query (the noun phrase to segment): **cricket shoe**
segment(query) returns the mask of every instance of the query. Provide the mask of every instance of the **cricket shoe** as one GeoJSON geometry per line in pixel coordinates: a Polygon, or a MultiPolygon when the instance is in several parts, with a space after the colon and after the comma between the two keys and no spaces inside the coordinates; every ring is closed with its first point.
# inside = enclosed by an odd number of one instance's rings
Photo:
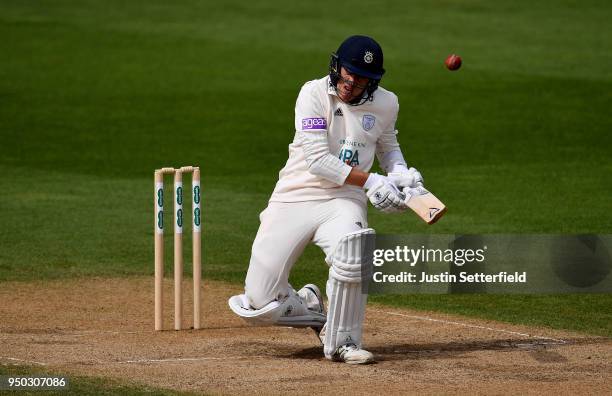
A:
{"type": "Polygon", "coordinates": [[[332,361],[338,361],[343,362],[349,364],[366,364],[374,362],[374,358],[373,354],[365,350],[360,348],[354,344],[346,344],[337,348],[335,352],[332,357],[332,361]]]}
{"type": "MultiPolygon", "coordinates": [[[[316,312],[321,314],[326,315],[324,307],[323,300],[320,290],[316,285],[312,284],[305,284],[297,293],[305,304],[308,310],[316,312]]],[[[317,335],[320,340],[319,332],[320,334],[322,327],[314,327],[310,327],[317,335]]]]}
{"type": "Polygon", "coordinates": [[[305,284],[297,293],[301,298],[303,302],[305,302],[307,309],[318,313],[325,314],[325,310],[321,293],[319,289],[316,285],[312,284],[305,284]]]}

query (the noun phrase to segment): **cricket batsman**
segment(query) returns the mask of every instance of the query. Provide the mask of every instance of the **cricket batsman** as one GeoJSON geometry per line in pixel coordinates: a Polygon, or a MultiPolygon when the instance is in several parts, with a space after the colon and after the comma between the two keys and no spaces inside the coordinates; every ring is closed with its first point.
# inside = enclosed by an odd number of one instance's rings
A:
{"type": "Polygon", "coordinates": [[[265,210],[260,215],[260,226],[252,247],[252,252],[245,283],[245,293],[229,298],[230,308],[250,324],[311,327],[318,332],[327,359],[354,364],[371,363],[374,359],[373,354],[362,348],[362,331],[367,295],[363,286],[369,282],[372,271],[371,256],[375,231],[367,225],[367,200],[377,209],[386,213],[400,213],[407,209],[402,189],[416,187],[423,181],[420,173],[413,168],[408,168],[397,140],[396,123],[399,105],[395,94],[379,86],[384,73],[382,48],[373,38],[355,35],[347,38],[331,56],[328,76],[304,84],[297,98],[295,109],[295,136],[289,147],[289,156],[265,210]],[[306,246],[311,242],[323,249],[329,269],[329,276],[326,287],[328,301],[326,314],[319,287],[310,283],[296,292],[288,282],[289,273],[306,246]],[[376,156],[387,175],[369,173],[376,156]]]}

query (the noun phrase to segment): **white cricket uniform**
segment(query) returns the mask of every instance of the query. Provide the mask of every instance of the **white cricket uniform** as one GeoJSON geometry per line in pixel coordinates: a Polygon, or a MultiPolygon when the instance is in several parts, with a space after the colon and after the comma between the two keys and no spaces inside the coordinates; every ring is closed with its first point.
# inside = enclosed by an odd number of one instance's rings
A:
{"type": "Polygon", "coordinates": [[[279,173],[279,179],[267,207],[260,215],[260,227],[252,247],[252,253],[245,284],[245,292],[252,307],[259,309],[275,299],[282,299],[287,295],[289,272],[309,242],[319,245],[328,259],[342,235],[367,227],[367,199],[363,187],[343,183],[353,167],[365,172],[369,171],[377,154],[379,160],[391,151],[399,151],[395,126],[399,107],[396,95],[380,87],[373,93],[373,100],[358,106],[351,106],[341,101],[329,83],[329,76],[320,79],[307,82],[300,91],[295,108],[295,137],[289,148],[289,157],[285,166],[279,173]],[[316,173],[310,163],[314,155],[321,157],[324,150],[329,152],[323,159],[325,170],[316,173]],[[306,143],[310,140],[319,140],[315,154],[306,143]]]}

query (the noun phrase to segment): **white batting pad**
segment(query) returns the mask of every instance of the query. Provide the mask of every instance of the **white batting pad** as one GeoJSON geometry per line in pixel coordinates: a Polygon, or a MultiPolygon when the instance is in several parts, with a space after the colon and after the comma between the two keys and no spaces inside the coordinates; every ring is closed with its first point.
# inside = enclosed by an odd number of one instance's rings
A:
{"type": "Polygon", "coordinates": [[[350,343],[361,346],[362,330],[362,325],[364,318],[367,299],[367,285],[372,275],[372,255],[374,247],[375,233],[374,229],[368,228],[345,235],[340,240],[332,257],[326,291],[329,301],[327,320],[327,326],[324,343],[324,351],[327,358],[331,359],[335,351],[339,346],[350,343]]]}
{"type": "Polygon", "coordinates": [[[255,326],[269,326],[273,325],[293,327],[323,327],[327,317],[323,314],[308,310],[306,304],[295,291],[291,289],[288,296],[282,301],[273,301],[260,309],[254,309],[249,306],[248,300],[244,294],[233,296],[227,301],[231,310],[242,318],[248,323],[255,326]]]}

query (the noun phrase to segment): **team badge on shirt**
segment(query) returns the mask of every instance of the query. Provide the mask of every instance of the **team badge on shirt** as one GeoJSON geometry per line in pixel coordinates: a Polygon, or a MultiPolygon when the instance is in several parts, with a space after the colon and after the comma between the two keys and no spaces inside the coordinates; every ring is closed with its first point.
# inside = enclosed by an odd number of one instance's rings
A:
{"type": "Polygon", "coordinates": [[[374,127],[375,121],[375,117],[372,115],[364,115],[362,119],[362,125],[365,131],[369,131],[370,130],[374,127]]]}

